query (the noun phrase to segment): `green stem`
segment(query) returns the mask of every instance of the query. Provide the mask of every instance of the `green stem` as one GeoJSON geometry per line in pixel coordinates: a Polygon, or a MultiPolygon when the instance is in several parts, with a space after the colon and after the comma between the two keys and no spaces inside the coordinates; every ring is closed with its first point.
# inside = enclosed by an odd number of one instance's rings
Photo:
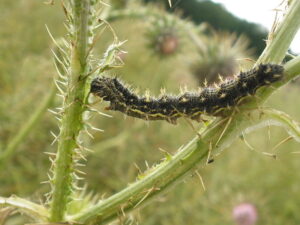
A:
{"type": "Polygon", "coordinates": [[[272,125],[276,125],[281,126],[286,129],[286,130],[296,141],[300,142],[300,130],[299,123],[293,120],[290,116],[283,112],[277,110],[271,109],[264,109],[263,112],[269,118],[272,125]]]}
{"type": "MultiPolygon", "coordinates": [[[[121,210],[126,212],[137,208],[146,203],[154,197],[162,193],[168,188],[180,181],[190,172],[196,169],[197,166],[205,164],[209,150],[209,146],[212,146],[211,155],[218,153],[228,147],[233,141],[239,137],[242,132],[256,129],[271,124],[266,121],[275,121],[283,126],[288,127],[287,123],[279,116],[271,112],[263,114],[258,110],[254,110],[247,114],[241,112],[235,115],[226,130],[221,140],[218,140],[228,120],[216,119],[206,130],[200,131],[201,139],[197,137],[192,140],[175,155],[171,159],[167,159],[142,179],[133,184],[107,199],[84,211],[79,214],[69,218],[72,221],[76,221],[88,224],[95,224],[106,223],[117,218],[121,210]],[[251,116],[251,120],[247,119],[251,116]],[[218,145],[216,146],[217,141],[218,145]]],[[[294,78],[296,74],[300,74],[300,68],[297,72],[289,75],[286,80],[290,80],[294,78]]],[[[288,128],[298,133],[299,128],[297,129],[290,125],[288,128]]],[[[295,68],[289,67],[285,70],[290,71],[295,68]]],[[[300,59],[295,66],[300,67],[300,59]]]]}
{"type": "MultiPolygon", "coordinates": [[[[283,123],[282,119],[269,112],[262,115],[260,111],[254,110],[249,115],[245,115],[245,113],[236,114],[227,128],[221,140],[218,140],[228,120],[217,119],[206,129],[201,132],[200,131],[201,139],[195,138],[180,150],[176,155],[165,161],[155,168],[153,172],[148,174],[142,179],[133,184],[107,199],[103,201],[75,216],[70,218],[71,220],[90,224],[106,223],[116,218],[122,210],[126,212],[137,208],[146,203],[154,197],[164,192],[165,190],[183,179],[185,175],[194,170],[200,165],[205,165],[205,164],[209,150],[209,145],[213,147],[210,154],[213,155],[227,148],[235,139],[239,137],[241,133],[247,129],[255,130],[253,129],[269,125],[266,121],[276,121],[287,127],[286,123],[283,123]],[[247,119],[250,115],[251,120],[247,119]],[[218,146],[215,145],[218,141],[218,146]]],[[[292,79],[291,75],[288,79],[292,79]]],[[[300,73],[300,68],[297,72],[300,73]]]]}
{"type": "MultiPolygon", "coordinates": [[[[108,222],[117,218],[120,213],[136,209],[158,195],[162,193],[168,188],[180,181],[190,172],[196,169],[196,166],[205,164],[209,152],[213,155],[225,149],[247,129],[251,128],[261,127],[267,124],[270,119],[276,120],[276,116],[271,116],[268,114],[263,114],[258,110],[249,110],[249,108],[257,107],[257,98],[251,98],[251,101],[241,107],[241,110],[232,117],[223,119],[219,118],[215,120],[205,129],[199,132],[202,138],[197,137],[192,140],[173,157],[167,157],[165,161],[157,166],[142,179],[138,181],[107,199],[102,201],[78,214],[68,218],[72,221],[77,221],[86,224],[103,224],[108,222]]],[[[299,25],[299,20],[297,15],[300,15],[300,4],[294,2],[300,2],[294,0],[291,8],[285,18],[282,24],[277,30],[275,34],[275,38],[270,42],[260,62],[266,62],[267,59],[272,62],[278,62],[283,58],[288,47],[293,37],[285,38],[281,41],[277,41],[276,36],[280,36],[282,30],[287,31],[290,25],[285,21],[288,20],[291,24],[289,34],[294,35],[298,29],[299,25]],[[277,49],[279,49],[279,53],[272,55],[277,49]],[[290,14],[294,15],[292,21],[290,19],[290,14]],[[276,40],[276,44],[271,43],[276,40]]],[[[300,56],[285,65],[285,79],[273,85],[278,88],[300,74],[300,56]]],[[[260,103],[264,102],[274,90],[271,88],[266,88],[257,94],[261,99],[260,103]]],[[[279,118],[278,123],[282,122],[279,118]]]]}
{"type": "Polygon", "coordinates": [[[267,46],[255,64],[257,65],[261,63],[270,62],[277,63],[281,63],[284,58],[287,51],[295,35],[299,29],[300,25],[299,20],[300,22],[300,15],[299,11],[300,5],[300,1],[294,0],[288,10],[284,19],[278,26],[274,33],[271,33],[267,42],[267,46]]]}
{"type": "Polygon", "coordinates": [[[58,143],[57,157],[55,161],[52,182],[53,185],[52,196],[50,207],[50,221],[55,222],[59,222],[64,221],[64,217],[67,209],[67,204],[71,199],[70,197],[74,183],[72,174],[75,170],[74,165],[75,148],[78,148],[78,136],[83,127],[83,121],[82,117],[85,108],[84,103],[86,99],[86,79],[85,79],[88,69],[87,56],[89,29],[88,23],[90,14],[90,0],[74,0],[70,2],[72,10],[72,15],[73,23],[71,27],[71,57],[70,74],[68,77],[67,91],[63,107],[63,113],[58,143]]]}
{"type": "Polygon", "coordinates": [[[8,206],[13,207],[13,208],[18,210],[35,219],[35,221],[46,221],[49,215],[48,210],[42,206],[16,196],[13,196],[8,198],[0,197],[0,206],[3,207],[8,206]]]}
{"type": "Polygon", "coordinates": [[[24,139],[26,138],[34,126],[39,122],[42,117],[44,113],[50,105],[51,104],[56,92],[56,89],[53,84],[50,90],[50,91],[41,102],[40,104],[32,114],[23,126],[18,131],[14,137],[10,140],[6,148],[2,153],[1,151],[0,160],[0,166],[4,165],[8,160],[15,152],[24,139]]]}

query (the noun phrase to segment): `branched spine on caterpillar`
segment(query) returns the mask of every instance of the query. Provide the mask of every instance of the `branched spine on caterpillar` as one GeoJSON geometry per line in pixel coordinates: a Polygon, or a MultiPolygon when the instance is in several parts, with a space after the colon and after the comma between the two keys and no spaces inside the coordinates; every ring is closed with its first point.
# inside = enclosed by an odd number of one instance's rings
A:
{"type": "Polygon", "coordinates": [[[102,77],[95,78],[91,84],[91,93],[110,102],[109,110],[119,111],[127,115],[147,120],[165,120],[171,123],[176,124],[177,119],[184,116],[197,121],[201,121],[201,116],[204,114],[212,116],[223,116],[219,113],[223,109],[233,107],[238,104],[241,99],[248,95],[254,95],[257,89],[271,84],[282,79],[284,70],[283,66],[275,64],[260,64],[258,67],[246,72],[242,72],[233,79],[224,81],[216,87],[207,87],[198,92],[187,92],[177,96],[164,95],[160,97],[156,98],[148,96],[144,97],[139,96],[130,90],[116,78],[102,77]]]}

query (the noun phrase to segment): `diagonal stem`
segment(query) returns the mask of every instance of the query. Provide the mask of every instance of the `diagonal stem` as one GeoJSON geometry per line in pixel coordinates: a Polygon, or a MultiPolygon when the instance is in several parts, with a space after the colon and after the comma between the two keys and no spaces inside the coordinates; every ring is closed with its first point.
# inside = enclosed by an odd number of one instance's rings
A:
{"type": "Polygon", "coordinates": [[[8,206],[16,209],[35,219],[35,220],[46,221],[46,218],[48,218],[49,214],[47,209],[46,208],[42,206],[24,199],[20,198],[16,196],[12,196],[8,198],[0,197],[0,206],[3,207],[8,206]]]}
{"type": "MultiPolygon", "coordinates": [[[[258,104],[262,104],[274,91],[288,82],[300,74],[300,56],[285,65],[284,80],[275,84],[274,88],[261,88],[257,94],[260,99],[259,103],[256,98],[251,98],[248,103],[244,104],[234,116],[224,132],[224,119],[219,118],[213,121],[210,125],[199,132],[201,139],[197,137],[192,140],[181,149],[173,157],[167,156],[165,161],[153,168],[145,177],[105,200],[99,202],[95,205],[87,209],[76,215],[68,217],[72,221],[76,221],[88,224],[104,224],[117,218],[120,213],[135,209],[137,205],[141,206],[148,202],[152,199],[183,179],[189,172],[193,171],[200,165],[204,165],[211,146],[213,146],[210,154],[215,154],[224,150],[247,129],[262,127],[271,119],[276,120],[276,116],[267,113],[263,114],[258,110],[249,110],[249,108],[257,108],[258,104]],[[222,139],[218,139],[222,133],[222,139]]],[[[299,14],[300,16],[300,1],[293,1],[291,7],[282,23],[275,32],[274,39],[270,42],[262,56],[258,62],[279,62],[283,59],[292,39],[299,27],[300,23],[299,14]],[[276,37],[280,38],[283,32],[288,32],[291,36],[278,42],[276,37]],[[275,50],[279,52],[274,54],[275,50]],[[271,43],[275,40],[275,44],[271,43]]]]}
{"type": "MultiPolygon", "coordinates": [[[[208,152],[210,151],[209,146],[215,146],[221,134],[224,130],[224,120],[217,119],[200,133],[201,139],[197,137],[190,141],[187,145],[180,149],[176,155],[172,157],[167,157],[164,162],[153,168],[153,172],[148,174],[147,176],[112,196],[105,200],[101,201],[92,207],[76,215],[68,218],[72,221],[77,221],[89,224],[100,224],[109,222],[117,217],[120,211],[129,211],[139,207],[143,205],[175,184],[181,181],[189,172],[194,171],[197,167],[205,164],[208,152]]],[[[222,151],[226,148],[245,131],[252,131],[258,128],[269,125],[268,121],[275,121],[285,127],[287,127],[287,123],[275,114],[270,112],[263,114],[258,110],[254,110],[249,112],[242,111],[234,116],[231,122],[227,128],[217,146],[212,149],[210,154],[216,154],[222,151]],[[252,119],[249,120],[249,115],[252,119]]],[[[298,63],[293,65],[299,67],[296,73],[291,73],[295,67],[286,67],[287,75],[286,81],[292,79],[298,74],[300,74],[300,57],[298,63]]],[[[288,127],[297,131],[294,126],[288,127]]]]}

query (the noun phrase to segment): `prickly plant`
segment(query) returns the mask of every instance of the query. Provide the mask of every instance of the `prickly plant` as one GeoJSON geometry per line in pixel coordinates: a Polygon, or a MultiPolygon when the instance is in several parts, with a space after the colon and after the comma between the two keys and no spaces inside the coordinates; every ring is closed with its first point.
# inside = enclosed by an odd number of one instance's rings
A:
{"type": "MultiPolygon", "coordinates": [[[[52,165],[50,169],[49,178],[51,189],[46,202],[39,204],[14,196],[8,198],[0,197],[0,205],[3,206],[0,219],[3,221],[16,210],[29,216],[38,224],[105,224],[124,216],[128,212],[136,210],[161,194],[169,191],[171,187],[183,180],[189,174],[195,174],[201,178],[196,169],[200,166],[205,166],[214,156],[218,155],[225,149],[237,138],[243,134],[268,125],[282,125],[298,142],[300,138],[300,129],[297,123],[284,113],[273,109],[264,109],[260,107],[273,92],[300,74],[300,57],[296,57],[284,65],[284,79],[275,83],[270,87],[262,88],[244,104],[233,110],[226,117],[210,119],[191,141],[181,147],[174,156],[165,151],[165,158],[138,176],[137,181],[108,198],[100,200],[83,191],[80,194],[78,184],[82,176],[79,168],[84,160],[85,145],[82,136],[91,129],[99,130],[88,123],[87,119],[90,113],[94,111],[89,101],[90,83],[93,77],[101,75],[106,71],[119,65],[118,56],[122,43],[115,38],[112,44],[108,48],[101,59],[97,59],[92,55],[95,42],[101,40],[101,32],[105,27],[112,31],[111,26],[102,18],[106,6],[101,0],[66,0],[62,5],[67,21],[68,36],[64,39],[57,41],[53,38],[56,48],[53,52],[59,77],[54,81],[61,99],[61,106],[53,111],[59,122],[59,133],[54,135],[54,142],[57,146],[57,152],[51,156],[52,165]]],[[[290,5],[282,22],[278,24],[269,37],[265,50],[255,64],[272,62],[280,65],[300,25],[300,2],[293,0],[290,5]]],[[[29,130],[38,119],[47,106],[50,98],[46,98],[43,104],[24,125],[1,154],[0,161],[7,160],[15,150],[21,139],[25,137],[29,130]]]]}

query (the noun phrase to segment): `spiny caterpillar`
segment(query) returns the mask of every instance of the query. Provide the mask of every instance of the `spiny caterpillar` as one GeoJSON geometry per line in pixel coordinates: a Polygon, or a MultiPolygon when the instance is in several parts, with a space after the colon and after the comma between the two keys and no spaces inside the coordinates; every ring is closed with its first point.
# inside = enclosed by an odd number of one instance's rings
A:
{"type": "Polygon", "coordinates": [[[223,116],[219,113],[223,109],[233,107],[237,105],[243,97],[250,95],[254,95],[258,88],[269,85],[280,80],[283,76],[284,66],[273,64],[260,64],[258,67],[246,72],[242,72],[233,79],[222,82],[216,87],[206,87],[197,92],[186,92],[178,96],[163,95],[157,98],[146,96],[141,97],[134,93],[121,83],[117,78],[101,77],[95,78],[91,84],[91,93],[110,102],[109,110],[119,111],[130,116],[140,118],[146,120],[165,120],[176,125],[176,120],[180,117],[187,117],[193,120],[201,121],[201,115],[205,114],[211,116],[223,116]]]}

